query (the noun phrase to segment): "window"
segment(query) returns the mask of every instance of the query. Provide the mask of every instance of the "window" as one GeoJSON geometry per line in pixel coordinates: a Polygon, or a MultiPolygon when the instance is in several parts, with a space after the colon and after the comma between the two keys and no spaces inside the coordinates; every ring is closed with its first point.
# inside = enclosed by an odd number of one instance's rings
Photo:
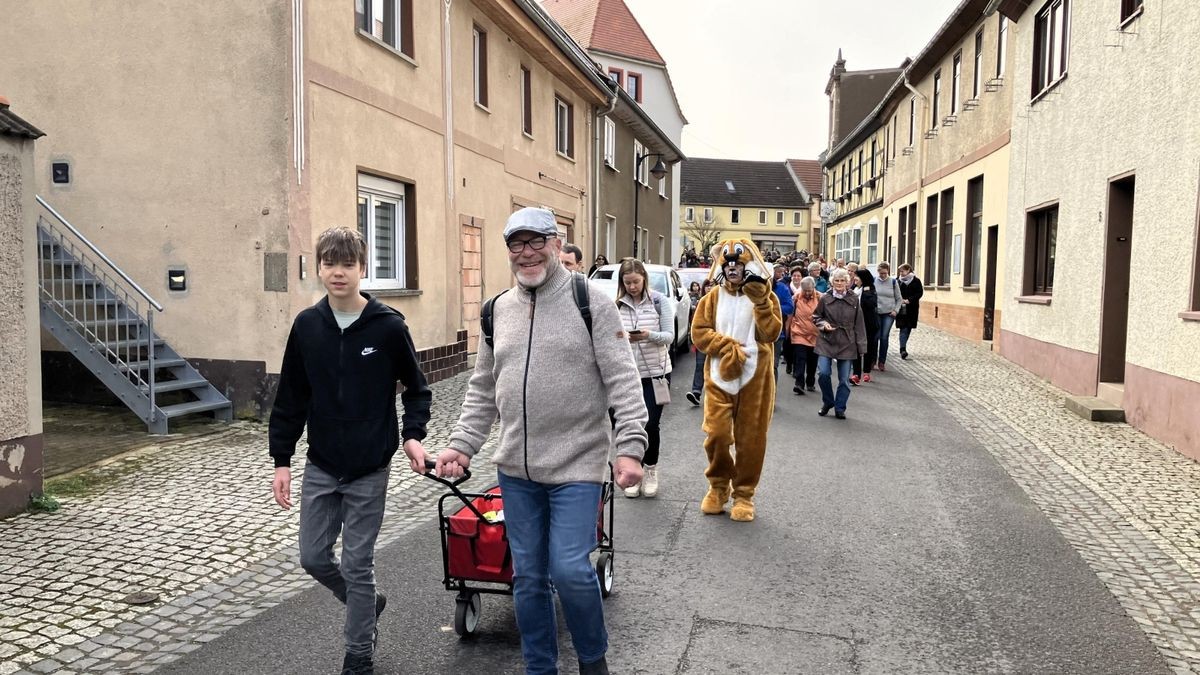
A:
{"type": "Polygon", "coordinates": [[[622,69],[616,68],[609,68],[608,71],[609,78],[620,87],[624,88],[624,73],[622,69]]]}
{"type": "Polygon", "coordinates": [[[634,153],[634,174],[638,183],[644,185],[648,185],[648,159],[644,158],[645,148],[641,142],[635,139],[633,147],[634,153]]]}
{"type": "Polygon", "coordinates": [[[735,208],[731,210],[731,224],[738,224],[740,221],[740,209],[735,208]]]}
{"type": "Polygon", "coordinates": [[[855,227],[852,231],[853,236],[851,249],[847,258],[847,262],[852,261],[857,262],[861,260],[862,231],[861,227],[855,227]]]}
{"type": "Polygon", "coordinates": [[[641,82],[642,78],[640,74],[632,72],[628,72],[626,78],[626,90],[630,97],[639,103],[642,103],[642,93],[641,82]]]}
{"type": "Polygon", "coordinates": [[[1025,251],[1025,276],[1023,284],[1024,295],[1052,295],[1055,258],[1058,204],[1027,215],[1025,251]]]}
{"type": "Polygon", "coordinates": [[[898,250],[896,258],[894,265],[910,261],[904,255],[907,244],[907,229],[908,225],[907,220],[908,210],[906,206],[899,209],[898,222],[898,250]]]}
{"type": "Polygon", "coordinates": [[[487,33],[476,25],[473,29],[473,64],[474,86],[474,99],[477,104],[486,107],[488,103],[487,56],[487,33]]]}
{"type": "Polygon", "coordinates": [[[939,255],[938,272],[938,286],[949,286],[951,279],[953,247],[953,210],[954,192],[952,188],[941,192],[941,213],[942,217],[940,230],[938,251],[939,255]]]}
{"type": "Polygon", "coordinates": [[[408,57],[413,57],[413,33],[412,0],[355,0],[357,28],[364,33],[373,37],[408,57]]]}
{"type": "Polygon", "coordinates": [[[960,49],[954,56],[952,64],[952,80],[951,103],[950,114],[953,115],[957,113],[959,108],[959,98],[961,78],[962,62],[962,54],[960,49]]]}
{"type": "Polygon", "coordinates": [[[364,174],[358,174],[357,228],[368,244],[368,261],[364,286],[370,288],[403,288],[406,284],[405,184],[364,174]]]}
{"type": "Polygon", "coordinates": [[[784,211],[777,211],[776,216],[776,222],[777,226],[782,226],[784,223],[784,211]]]}
{"type": "Polygon", "coordinates": [[[972,99],[978,99],[981,88],[983,67],[983,30],[982,28],[975,34],[975,41],[974,64],[972,88],[972,99]]]}
{"type": "Polygon", "coordinates": [[[555,96],[556,151],[560,154],[569,158],[573,158],[574,152],[573,106],[558,96],[555,96]]]}
{"type": "Polygon", "coordinates": [[[878,232],[879,226],[877,221],[873,220],[868,223],[867,248],[867,264],[876,264],[878,261],[878,232]]]}
{"type": "Polygon", "coordinates": [[[666,181],[668,174],[658,179],[658,192],[661,197],[667,197],[666,188],[666,181]]]}
{"type": "Polygon", "coordinates": [[[709,207],[705,207],[703,213],[704,223],[709,224],[713,223],[714,217],[714,213],[713,208],[709,207]]]}
{"type": "Polygon", "coordinates": [[[607,166],[616,169],[616,159],[615,155],[616,149],[616,139],[617,133],[615,121],[609,117],[605,117],[604,156],[604,161],[607,166]]]}
{"type": "Polygon", "coordinates": [[[1006,16],[1000,13],[998,25],[997,60],[995,73],[997,78],[1003,77],[1005,71],[1005,66],[1007,50],[1007,41],[1009,22],[1006,16]]]}
{"type": "Polygon", "coordinates": [[[1032,87],[1031,96],[1036,97],[1056,83],[1067,73],[1069,33],[1067,0],[1050,0],[1036,16],[1034,28],[1034,50],[1032,87]]]}
{"type": "Polygon", "coordinates": [[[984,180],[982,175],[968,182],[968,221],[964,235],[964,269],[965,273],[964,286],[978,286],[980,282],[983,210],[983,194],[984,180]]]}
{"type": "Polygon", "coordinates": [[[926,211],[926,230],[924,260],[924,281],[933,286],[935,279],[934,273],[936,269],[936,254],[938,211],[938,195],[930,195],[927,200],[926,211]]]}
{"type": "Polygon", "coordinates": [[[941,75],[940,70],[935,73],[934,78],[932,104],[932,119],[931,128],[936,128],[939,124],[939,119],[940,97],[942,88],[941,81],[941,75]]]}
{"type": "Polygon", "coordinates": [[[893,160],[896,156],[896,147],[898,144],[898,113],[893,115],[893,121],[891,134],[890,155],[893,160]]]}
{"type": "Polygon", "coordinates": [[[864,154],[864,150],[860,149],[858,153],[857,178],[857,186],[861,187],[863,184],[863,176],[864,154]]]}
{"type": "Polygon", "coordinates": [[[915,202],[908,206],[908,237],[907,248],[903,253],[904,260],[913,266],[914,272],[916,269],[916,264],[915,260],[918,222],[917,221],[917,203],[915,202]]]}
{"type": "Polygon", "coordinates": [[[524,134],[532,135],[532,92],[531,71],[522,65],[520,69],[521,75],[522,115],[522,129],[524,134]]]}
{"type": "Polygon", "coordinates": [[[1120,20],[1123,23],[1139,13],[1143,5],[1143,0],[1121,0],[1121,11],[1120,20]]]}
{"type": "Polygon", "coordinates": [[[870,181],[876,178],[876,165],[877,143],[875,139],[872,138],[870,150],[870,170],[868,178],[870,181]]]}
{"type": "Polygon", "coordinates": [[[793,211],[793,226],[799,226],[802,224],[801,211],[793,211]]]}
{"type": "Polygon", "coordinates": [[[916,125],[916,97],[914,96],[910,98],[908,142],[908,147],[914,146],[916,125]]]}
{"type": "Polygon", "coordinates": [[[685,222],[690,223],[694,223],[694,207],[685,207],[685,222]]]}
{"type": "Polygon", "coordinates": [[[767,214],[766,210],[759,210],[759,216],[758,221],[760,225],[765,225],[767,222],[767,214]]]}

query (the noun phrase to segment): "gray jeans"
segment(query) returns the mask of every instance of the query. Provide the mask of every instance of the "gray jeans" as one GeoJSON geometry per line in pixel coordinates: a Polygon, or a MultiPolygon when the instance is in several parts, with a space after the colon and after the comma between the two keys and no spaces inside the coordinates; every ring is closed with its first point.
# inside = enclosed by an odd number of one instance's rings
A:
{"type": "Polygon", "coordinates": [[[299,538],[301,567],[346,605],[344,635],[347,652],[362,655],[372,654],[376,596],[374,572],[374,548],[383,518],[389,472],[387,467],[345,484],[310,462],[305,466],[301,497],[301,517],[299,538]],[[340,532],[342,536],[342,555],[340,563],[333,553],[333,547],[340,532]]]}

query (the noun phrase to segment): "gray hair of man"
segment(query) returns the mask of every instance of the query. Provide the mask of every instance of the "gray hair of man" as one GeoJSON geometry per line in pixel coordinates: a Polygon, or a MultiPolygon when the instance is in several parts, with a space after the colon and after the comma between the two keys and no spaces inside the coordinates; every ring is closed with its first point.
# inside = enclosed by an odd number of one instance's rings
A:
{"type": "Polygon", "coordinates": [[[850,272],[844,268],[838,268],[830,273],[830,282],[840,280],[838,279],[849,281],[850,277],[850,272]]]}
{"type": "Polygon", "coordinates": [[[810,291],[815,290],[816,282],[812,277],[803,277],[800,282],[800,286],[803,291],[810,291]]]}

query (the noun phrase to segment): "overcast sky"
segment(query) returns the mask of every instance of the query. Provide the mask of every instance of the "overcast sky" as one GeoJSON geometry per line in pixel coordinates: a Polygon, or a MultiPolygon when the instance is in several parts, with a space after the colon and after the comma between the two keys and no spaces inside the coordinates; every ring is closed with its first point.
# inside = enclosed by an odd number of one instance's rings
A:
{"type": "Polygon", "coordinates": [[[828,100],[823,91],[840,47],[849,70],[898,67],[905,57],[916,57],[960,0],[625,0],[666,62],[688,124],[683,131],[682,149],[688,156],[761,160],[814,159],[826,147],[828,100]]]}

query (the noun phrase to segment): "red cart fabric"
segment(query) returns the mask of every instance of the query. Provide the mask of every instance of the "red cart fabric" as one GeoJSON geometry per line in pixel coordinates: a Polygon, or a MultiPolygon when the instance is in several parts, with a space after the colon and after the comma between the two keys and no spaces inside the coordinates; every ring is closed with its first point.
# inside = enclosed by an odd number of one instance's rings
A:
{"type": "MultiPolygon", "coordinates": [[[[513,576],[512,564],[504,522],[492,523],[482,520],[465,505],[448,517],[449,526],[447,539],[448,569],[450,577],[466,580],[505,583],[511,584],[513,576]]],[[[500,487],[496,486],[486,491],[491,497],[474,497],[471,502],[479,512],[499,511],[503,510],[503,500],[499,497],[500,487]]]]}

